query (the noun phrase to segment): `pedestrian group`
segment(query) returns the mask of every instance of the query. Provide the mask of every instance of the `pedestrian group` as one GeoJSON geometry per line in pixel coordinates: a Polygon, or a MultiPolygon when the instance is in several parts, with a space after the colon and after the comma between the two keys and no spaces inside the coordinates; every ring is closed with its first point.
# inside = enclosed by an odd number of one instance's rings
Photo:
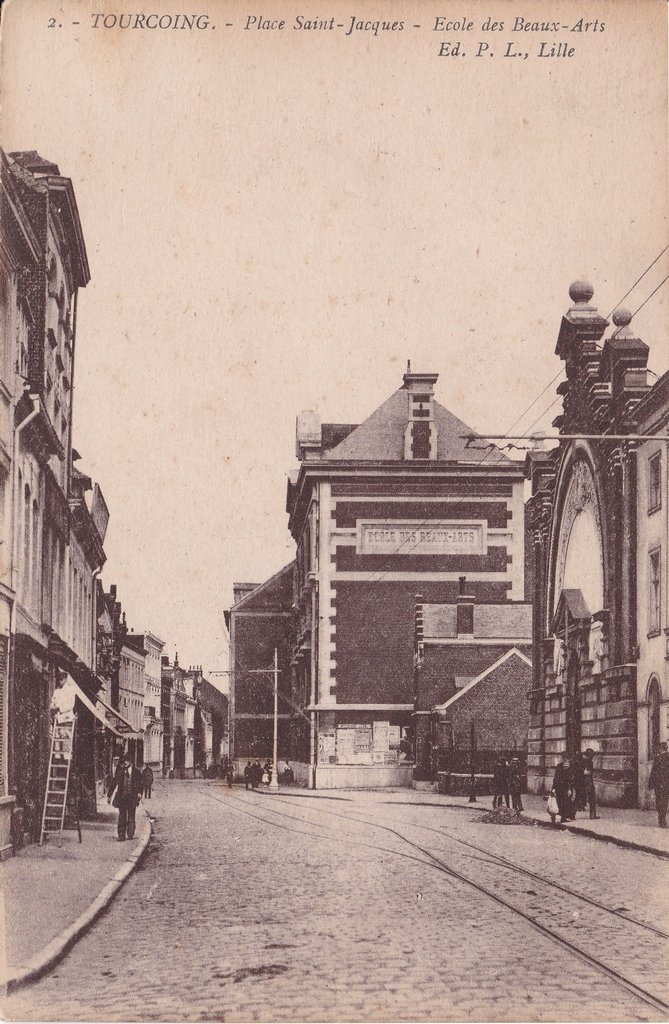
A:
{"type": "Polygon", "coordinates": [[[511,804],[518,817],[523,809],[521,795],[524,777],[519,758],[515,757],[508,759],[504,755],[495,762],[493,770],[493,809],[501,808],[504,802],[508,809],[511,804]]]}

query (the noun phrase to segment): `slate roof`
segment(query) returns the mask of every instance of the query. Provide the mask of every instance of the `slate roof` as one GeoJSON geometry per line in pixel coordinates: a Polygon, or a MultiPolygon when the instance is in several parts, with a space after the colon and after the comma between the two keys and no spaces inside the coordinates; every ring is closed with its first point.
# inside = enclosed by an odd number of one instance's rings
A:
{"type": "MultiPolygon", "coordinates": [[[[354,429],[337,445],[324,455],[329,460],[372,461],[404,461],[404,439],[408,421],[408,391],[402,386],[364,421],[354,429]]],[[[502,453],[490,457],[490,449],[468,447],[461,435],[477,433],[434,399],[433,402],[434,419],[438,433],[437,460],[476,463],[487,457],[486,464],[491,466],[502,461],[509,464],[511,460],[502,453]]]]}
{"type": "Polygon", "coordinates": [[[250,607],[254,610],[273,611],[291,611],[292,603],[293,573],[296,564],[294,560],[259,585],[252,590],[240,597],[238,601],[232,605],[231,611],[235,612],[242,608],[250,607]]]}
{"type": "Polygon", "coordinates": [[[531,669],[532,663],[530,659],[517,648],[513,647],[499,658],[491,665],[444,702],[433,707],[433,711],[443,711],[449,708],[468,694],[481,682],[491,676],[512,657],[517,658],[521,662],[525,669],[531,669]]]}
{"type": "Polygon", "coordinates": [[[562,627],[564,616],[564,610],[565,604],[571,618],[575,621],[581,621],[591,618],[591,613],[584,599],[580,589],[572,588],[566,588],[561,591],[553,619],[553,632],[557,632],[562,627]]]}

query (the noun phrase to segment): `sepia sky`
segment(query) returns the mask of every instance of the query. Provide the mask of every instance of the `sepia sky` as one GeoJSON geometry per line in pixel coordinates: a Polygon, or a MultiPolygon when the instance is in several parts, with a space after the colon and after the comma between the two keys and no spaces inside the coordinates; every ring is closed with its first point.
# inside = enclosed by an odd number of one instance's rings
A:
{"type": "MultiPolygon", "coordinates": [[[[437,398],[477,431],[504,432],[560,369],[553,349],[572,279],[585,275],[595,287],[595,305],[606,316],[667,243],[666,4],[661,0],[542,4],[443,0],[437,4],[270,3],[245,6],[210,0],[137,4],[10,0],[5,12],[2,42],[2,143],[4,150],[36,149],[73,179],[93,277],[79,299],[74,401],[75,437],[82,468],[100,483],[111,511],[104,584],[115,582],[132,628],[157,632],[184,664],[203,663],[207,670],[228,668],[223,612],[230,604],[233,579],[261,581],[293,557],[285,516],[286,473],[294,466],[295,415],[303,408],[317,408],[325,421],[360,422],[401,384],[408,357],[414,370],[438,371],[437,398]],[[575,21],[584,16],[605,22],[605,31],[558,35],[577,51],[571,58],[537,59],[539,34],[508,31],[516,16],[575,21]],[[202,31],[92,29],[92,13],[207,13],[215,27],[202,31]],[[404,20],[402,32],[291,31],[296,13],[319,17],[404,20]],[[472,18],[476,29],[466,34],[432,32],[435,16],[472,18]],[[249,14],[287,18],[285,30],[243,29],[249,14]],[[442,40],[464,41],[465,58],[436,56],[442,40]],[[478,29],[488,14],[506,21],[506,30],[494,35],[478,29]],[[530,53],[529,59],[501,57],[508,41],[530,53]],[[472,57],[477,42],[488,41],[496,56],[472,57]]],[[[650,365],[658,374],[668,369],[668,284],[635,317],[637,332],[651,347],[650,365]]],[[[669,271],[666,253],[624,303],[635,310],[669,271]]],[[[518,426],[528,429],[555,397],[554,384],[518,426]]],[[[558,404],[531,429],[550,426],[558,404]]]]}

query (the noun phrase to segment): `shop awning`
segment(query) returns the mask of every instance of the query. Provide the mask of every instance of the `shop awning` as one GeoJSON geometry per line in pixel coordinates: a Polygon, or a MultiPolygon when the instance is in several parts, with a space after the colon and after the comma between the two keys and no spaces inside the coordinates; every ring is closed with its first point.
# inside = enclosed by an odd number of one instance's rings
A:
{"type": "Polygon", "coordinates": [[[131,738],[137,735],[131,724],[114,709],[109,707],[98,697],[95,704],[68,673],[68,680],[82,704],[113,734],[122,739],[131,738]]]}
{"type": "Polygon", "coordinates": [[[136,731],[130,722],[126,719],[115,709],[109,705],[98,696],[97,699],[98,704],[107,716],[105,720],[109,721],[110,716],[116,723],[116,728],[120,731],[116,734],[121,735],[125,738],[134,738],[143,736],[140,731],[136,731]]]}

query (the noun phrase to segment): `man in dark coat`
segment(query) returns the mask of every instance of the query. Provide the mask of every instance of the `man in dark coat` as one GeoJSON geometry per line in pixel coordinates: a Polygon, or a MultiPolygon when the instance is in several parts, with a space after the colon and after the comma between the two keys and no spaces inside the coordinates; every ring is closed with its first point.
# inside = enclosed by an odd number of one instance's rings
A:
{"type": "Polygon", "coordinates": [[[512,799],[512,805],[518,817],[523,809],[522,801],[523,775],[520,763],[519,758],[513,758],[510,763],[508,777],[509,780],[508,785],[512,799]]]}
{"type": "Polygon", "coordinates": [[[581,757],[581,767],[583,782],[584,804],[587,802],[589,809],[589,815],[590,819],[594,819],[598,818],[596,800],[596,793],[594,781],[594,765],[593,761],[594,751],[589,747],[581,757]]]}
{"type": "Polygon", "coordinates": [[[569,758],[565,758],[556,765],[553,784],[562,822],[575,819],[575,792],[574,779],[569,758]]]}
{"type": "Polygon", "coordinates": [[[244,769],[244,773],[245,787],[248,790],[250,784],[252,786],[254,774],[254,769],[249,759],[244,769]]]}
{"type": "Polygon", "coordinates": [[[667,811],[669,800],[669,754],[666,742],[660,742],[657,755],[654,759],[648,784],[649,789],[653,789],[655,793],[655,800],[659,827],[667,829],[667,811]]]}
{"type": "Polygon", "coordinates": [[[154,776],[152,769],[147,764],[142,771],[143,789],[143,794],[144,798],[151,798],[152,787],[154,776]]]}
{"type": "Polygon", "coordinates": [[[140,801],[143,788],[143,781],[141,772],[129,761],[127,755],[123,754],[120,758],[112,783],[111,789],[107,801],[119,810],[117,830],[117,841],[134,838],[136,808],[140,801]]]}
{"type": "Polygon", "coordinates": [[[493,770],[493,787],[494,791],[493,802],[493,808],[502,807],[502,802],[505,798],[507,809],[510,805],[509,792],[509,764],[505,756],[500,756],[495,763],[493,770]]]}
{"type": "Polygon", "coordinates": [[[575,798],[575,802],[576,810],[585,810],[587,801],[584,768],[584,756],[580,753],[576,753],[572,759],[572,772],[574,780],[575,798]]]}

